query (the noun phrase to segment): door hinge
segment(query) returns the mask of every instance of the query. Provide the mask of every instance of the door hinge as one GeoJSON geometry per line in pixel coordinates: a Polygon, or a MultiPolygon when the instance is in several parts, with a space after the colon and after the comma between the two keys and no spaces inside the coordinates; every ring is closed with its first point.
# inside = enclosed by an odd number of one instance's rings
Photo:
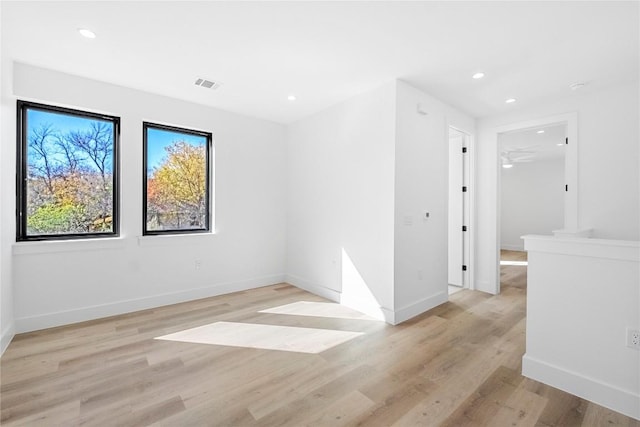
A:
{"type": "Polygon", "coordinates": [[[565,192],[568,192],[568,185],[565,185],[565,192]]]}
{"type": "Polygon", "coordinates": [[[465,225],[462,226],[462,231],[465,232],[467,231],[467,226],[465,225]]]}
{"type": "Polygon", "coordinates": [[[462,151],[463,155],[465,153],[467,153],[467,147],[462,147],[462,151]]]}
{"type": "Polygon", "coordinates": [[[463,186],[462,188],[462,192],[467,192],[467,186],[463,186]]]}
{"type": "Polygon", "coordinates": [[[568,145],[568,137],[566,137],[565,140],[565,144],[568,145]]]}
{"type": "Polygon", "coordinates": [[[467,270],[467,266],[466,265],[462,265],[462,270],[465,271],[467,270]]]}

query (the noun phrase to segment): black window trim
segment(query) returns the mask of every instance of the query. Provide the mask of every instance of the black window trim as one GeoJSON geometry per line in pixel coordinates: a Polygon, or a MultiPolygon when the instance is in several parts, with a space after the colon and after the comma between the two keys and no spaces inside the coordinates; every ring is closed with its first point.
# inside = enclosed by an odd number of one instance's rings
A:
{"type": "Polygon", "coordinates": [[[120,237],[120,117],[87,111],[22,100],[17,100],[17,148],[16,157],[17,161],[16,168],[16,242],[39,241],[77,240],[120,237]],[[27,112],[30,109],[58,113],[108,121],[114,125],[113,146],[113,180],[112,223],[113,231],[109,232],[83,233],[52,234],[27,235],[27,208],[27,177],[28,173],[27,158],[27,112]]]}
{"type": "Polygon", "coordinates": [[[149,236],[178,235],[198,234],[211,233],[211,193],[212,189],[211,182],[211,152],[213,148],[213,143],[212,132],[198,130],[162,124],[143,121],[143,163],[142,178],[143,182],[142,209],[142,236],[149,236]],[[147,182],[148,178],[147,173],[147,152],[148,148],[147,129],[156,129],[199,136],[206,138],[206,168],[205,183],[206,187],[205,194],[205,201],[206,211],[204,228],[188,229],[152,230],[147,230],[147,182]]]}

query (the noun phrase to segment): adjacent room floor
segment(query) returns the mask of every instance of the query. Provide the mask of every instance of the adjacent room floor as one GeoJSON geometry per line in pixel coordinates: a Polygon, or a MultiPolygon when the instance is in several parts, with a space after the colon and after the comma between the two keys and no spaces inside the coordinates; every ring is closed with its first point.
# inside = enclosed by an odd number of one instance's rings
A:
{"type": "Polygon", "coordinates": [[[17,336],[1,359],[1,425],[188,426],[316,425],[431,426],[489,425],[494,426],[589,426],[612,425],[640,426],[640,422],[519,375],[525,346],[526,265],[522,253],[503,253],[505,261],[521,262],[502,265],[502,294],[495,296],[465,289],[452,295],[449,302],[397,327],[390,326],[288,285],[283,284],[17,336]]]}

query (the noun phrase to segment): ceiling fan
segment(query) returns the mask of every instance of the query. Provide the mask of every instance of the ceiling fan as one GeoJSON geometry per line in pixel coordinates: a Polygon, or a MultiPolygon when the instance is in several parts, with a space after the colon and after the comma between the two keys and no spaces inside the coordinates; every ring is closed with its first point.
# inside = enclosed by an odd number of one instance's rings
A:
{"type": "Polygon", "coordinates": [[[505,150],[501,152],[501,159],[503,168],[512,168],[514,163],[519,163],[534,162],[536,155],[536,151],[527,151],[526,147],[510,150],[505,150]]]}

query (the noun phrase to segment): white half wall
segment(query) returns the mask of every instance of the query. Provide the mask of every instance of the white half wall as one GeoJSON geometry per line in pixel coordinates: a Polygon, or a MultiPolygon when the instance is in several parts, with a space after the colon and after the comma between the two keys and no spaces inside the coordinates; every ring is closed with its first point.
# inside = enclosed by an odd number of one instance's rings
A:
{"type": "Polygon", "coordinates": [[[607,239],[636,240],[640,239],[640,138],[638,125],[639,109],[639,87],[637,82],[594,92],[574,93],[569,97],[526,109],[520,109],[508,114],[479,119],[477,123],[476,185],[479,196],[476,203],[476,259],[475,263],[476,289],[493,293],[499,288],[498,263],[498,231],[497,199],[499,166],[496,129],[501,126],[573,112],[577,112],[578,132],[578,186],[577,190],[578,206],[578,228],[593,228],[593,237],[607,239]]]}
{"type": "Polygon", "coordinates": [[[508,169],[502,168],[501,175],[501,245],[501,249],[524,251],[524,241],[520,238],[527,234],[551,235],[552,231],[562,229],[564,217],[564,157],[541,160],[528,163],[515,163],[514,167],[508,169]]]}
{"type": "Polygon", "coordinates": [[[288,205],[287,218],[287,278],[290,283],[320,295],[331,298],[378,318],[388,318],[388,313],[393,311],[394,192],[395,82],[390,82],[372,91],[360,95],[289,126],[287,140],[287,164],[288,205]]]}
{"type": "Polygon", "coordinates": [[[422,91],[398,80],[397,87],[395,166],[394,300],[395,323],[399,323],[438,305],[448,300],[448,187],[449,125],[472,135],[474,131],[474,120],[422,91]]]}
{"type": "MultiPolygon", "coordinates": [[[[22,64],[15,64],[12,91],[3,91],[3,124],[11,129],[3,132],[3,155],[15,156],[15,102],[17,98],[105,113],[121,117],[121,238],[87,241],[23,242],[12,245],[15,320],[17,332],[21,332],[53,326],[281,282],[284,278],[285,264],[286,200],[285,167],[286,159],[284,126],[178,100],[22,64]],[[183,236],[142,236],[142,121],[146,121],[211,131],[214,142],[215,234],[183,236]],[[196,270],[195,259],[201,260],[201,267],[196,270]]],[[[3,211],[14,212],[14,184],[15,164],[12,160],[10,167],[2,167],[2,183],[11,190],[2,192],[3,211]]],[[[2,216],[3,231],[12,229],[15,217],[2,216]]]]}
{"type": "Polygon", "coordinates": [[[594,239],[568,239],[546,236],[525,236],[525,247],[528,253],[527,316],[526,353],[523,359],[523,375],[576,395],[634,418],[640,419],[640,351],[626,346],[627,328],[640,330],[640,242],[594,239]]]}

